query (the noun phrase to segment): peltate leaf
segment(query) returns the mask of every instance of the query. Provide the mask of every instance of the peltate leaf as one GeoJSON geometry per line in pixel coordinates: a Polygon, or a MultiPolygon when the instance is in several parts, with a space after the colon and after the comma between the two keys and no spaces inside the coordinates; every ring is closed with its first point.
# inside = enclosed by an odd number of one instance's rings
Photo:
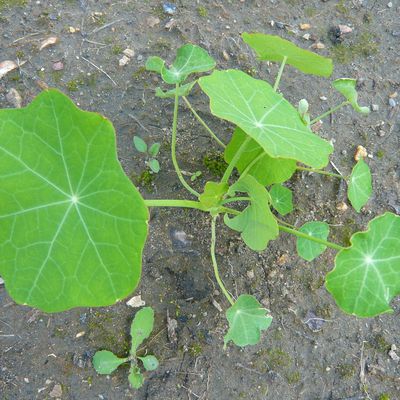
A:
{"type": "MultiPolygon", "coordinates": [[[[186,96],[189,94],[196,82],[197,81],[195,81],[179,86],[178,91],[178,96],[186,96]]],[[[165,98],[173,98],[175,97],[176,89],[169,90],[164,92],[161,88],[157,87],[155,93],[156,97],[165,98]]]]}
{"type": "Polygon", "coordinates": [[[120,358],[116,356],[110,351],[103,350],[95,353],[95,354],[92,360],[93,366],[97,372],[97,373],[102,374],[110,374],[118,368],[118,366],[128,361],[128,358],[120,358]]]}
{"type": "Polygon", "coordinates": [[[383,313],[392,312],[390,302],[395,296],[400,294],[400,216],[388,212],[370,221],[367,231],[355,233],[351,239],[351,246],[340,251],[337,255],[335,261],[335,267],[326,277],[326,287],[332,295],[340,308],[347,313],[362,317],[372,317],[383,313]]]}
{"type": "Polygon", "coordinates": [[[272,321],[272,316],[269,315],[269,311],[261,306],[254,296],[248,295],[240,295],[234,304],[226,312],[226,317],[229,323],[229,329],[227,333],[224,337],[224,349],[231,339],[237,346],[244,346],[257,344],[260,340],[261,331],[268,329],[272,321]]]}
{"type": "Polygon", "coordinates": [[[139,193],[125,175],[117,158],[115,143],[116,139],[112,124],[101,115],[83,111],[77,108],[68,97],[55,90],[41,92],[26,108],[0,110],[0,253],[0,275],[4,278],[9,293],[16,302],[36,307],[47,312],[54,312],[80,306],[104,306],[112,304],[131,293],[137,285],[140,278],[142,251],[147,233],[148,211],[139,193]]]}
{"type": "Polygon", "coordinates": [[[269,156],[274,157],[288,158],[302,162],[315,168],[324,167],[328,162],[328,156],[333,150],[332,145],[311,132],[301,119],[296,109],[270,86],[267,82],[253,78],[241,71],[235,70],[228,70],[224,71],[214,71],[211,75],[200,78],[198,82],[204,92],[209,96],[211,112],[218,117],[225,119],[237,125],[259,144],[269,156]]]}
{"type": "Polygon", "coordinates": [[[230,187],[229,194],[232,195],[236,192],[247,192],[251,199],[251,204],[237,216],[230,218],[225,214],[224,221],[227,226],[241,233],[241,236],[244,241],[252,250],[261,251],[267,247],[269,241],[275,239],[279,233],[277,222],[269,207],[270,197],[266,189],[251,176],[247,174],[230,187]]]}
{"type": "Polygon", "coordinates": [[[139,369],[140,368],[134,365],[131,365],[131,366],[128,377],[129,382],[132,388],[137,389],[138,389],[143,386],[144,381],[144,377],[139,369]]]}
{"type": "Polygon", "coordinates": [[[272,206],[283,216],[293,211],[292,192],[291,190],[279,184],[275,184],[270,188],[269,193],[271,197],[272,206]]]}
{"type": "Polygon", "coordinates": [[[204,206],[206,210],[208,210],[219,205],[225,194],[227,193],[229,186],[225,183],[207,182],[205,186],[204,191],[199,198],[200,203],[204,206]]]}
{"type": "Polygon", "coordinates": [[[357,212],[360,212],[361,208],[366,204],[372,192],[372,180],[371,173],[369,167],[362,158],[361,158],[354,167],[348,181],[348,189],[347,194],[350,201],[352,205],[357,212]]]}
{"type": "MultiPolygon", "coordinates": [[[[248,174],[252,175],[260,183],[264,186],[268,186],[274,183],[280,183],[284,182],[290,178],[296,170],[296,161],[291,159],[277,158],[271,158],[255,140],[251,139],[247,145],[245,150],[241,155],[236,165],[237,170],[241,173],[249,167],[248,174]]],[[[240,128],[236,127],[231,139],[225,149],[224,156],[226,162],[229,163],[243,143],[247,136],[245,132],[240,128]]]]}
{"type": "Polygon", "coordinates": [[[149,356],[142,357],[138,357],[142,362],[144,367],[146,371],[152,371],[158,368],[159,364],[159,362],[157,358],[153,355],[147,355],[149,356]]]}
{"type": "Polygon", "coordinates": [[[363,114],[367,114],[370,112],[370,108],[366,106],[360,107],[358,104],[358,94],[356,90],[356,80],[348,78],[341,78],[333,81],[332,86],[344,96],[350,103],[355,111],[363,114]]]}
{"type": "MultiPolygon", "coordinates": [[[[296,246],[298,255],[307,261],[311,261],[317,257],[325,251],[326,246],[304,238],[298,237],[297,238],[296,246]]],[[[305,223],[299,230],[301,232],[313,237],[324,240],[327,240],[329,233],[329,226],[326,222],[314,221],[305,223]]]]}
{"type": "Polygon", "coordinates": [[[136,313],[131,325],[130,332],[132,340],[131,345],[131,354],[135,356],[137,349],[144,340],[149,337],[153,329],[154,319],[154,310],[150,307],[144,307],[136,313]]]}
{"type": "Polygon", "coordinates": [[[333,69],[333,64],[331,59],[323,57],[307,50],[305,50],[295,45],[291,42],[274,35],[270,35],[258,33],[251,34],[247,33],[243,33],[242,36],[243,40],[251,47],[255,50],[260,60],[264,60],[282,62],[285,56],[287,57],[286,63],[294,67],[307,74],[311,74],[325,77],[329,77],[332,73],[333,69]]]}
{"type": "Polygon", "coordinates": [[[165,67],[165,62],[157,57],[151,57],[146,64],[146,69],[161,73],[161,76],[164,81],[169,84],[174,84],[183,82],[190,74],[195,73],[208,71],[214,68],[216,64],[214,59],[208,55],[208,54],[205,50],[198,46],[190,44],[186,44],[178,49],[176,58],[172,65],[169,69],[165,67]]]}

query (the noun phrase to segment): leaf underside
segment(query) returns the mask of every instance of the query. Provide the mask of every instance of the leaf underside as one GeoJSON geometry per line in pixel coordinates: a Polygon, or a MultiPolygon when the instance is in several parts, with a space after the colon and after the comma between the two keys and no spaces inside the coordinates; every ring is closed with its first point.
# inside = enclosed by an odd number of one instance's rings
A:
{"type": "Polygon", "coordinates": [[[333,63],[331,59],[321,56],[317,54],[301,48],[291,42],[274,35],[269,35],[258,33],[251,34],[243,32],[242,37],[245,43],[246,43],[255,50],[260,60],[264,60],[282,62],[285,56],[287,57],[286,63],[294,67],[307,74],[311,74],[325,77],[329,77],[332,73],[333,69],[333,63]]]}
{"type": "Polygon", "coordinates": [[[355,111],[364,114],[368,114],[370,111],[369,107],[365,106],[361,107],[358,103],[358,94],[356,90],[356,80],[348,78],[342,78],[335,80],[331,85],[344,96],[350,103],[355,111]]]}
{"type": "Polygon", "coordinates": [[[269,310],[262,307],[260,303],[256,300],[254,296],[244,294],[239,296],[235,303],[226,312],[226,317],[229,323],[229,329],[227,333],[224,337],[224,349],[231,339],[238,346],[244,346],[257,344],[260,341],[261,331],[268,329],[272,321],[272,318],[269,314],[269,310]]]}
{"type": "Polygon", "coordinates": [[[210,109],[215,116],[229,121],[240,127],[245,133],[257,142],[270,157],[288,158],[299,161],[315,168],[321,168],[327,165],[329,154],[333,151],[333,147],[326,141],[314,134],[302,121],[296,109],[270,86],[267,82],[253,78],[242,71],[234,70],[226,70],[224,71],[214,71],[211,75],[200,78],[198,82],[200,86],[210,99],[210,109]]]}
{"type": "MultiPolygon", "coordinates": [[[[241,173],[249,167],[248,173],[257,179],[257,181],[264,186],[268,186],[275,183],[280,183],[284,182],[290,178],[296,170],[296,161],[291,159],[277,158],[270,157],[256,141],[251,139],[246,146],[245,150],[241,155],[236,164],[237,169],[241,173]]],[[[247,137],[246,133],[241,129],[236,127],[230,141],[226,147],[224,153],[225,162],[229,163],[232,159],[247,137]]]]}
{"type": "MultiPolygon", "coordinates": [[[[325,251],[326,246],[304,238],[298,237],[296,239],[296,247],[298,255],[307,261],[311,261],[317,257],[325,251]]],[[[327,223],[319,221],[314,221],[303,224],[299,231],[313,237],[324,240],[327,240],[329,233],[329,226],[327,223]]]]}
{"type": "Polygon", "coordinates": [[[0,110],[0,202],[1,206],[0,215],[0,274],[4,279],[9,293],[17,303],[27,304],[48,312],[54,312],[80,306],[104,306],[112,304],[131,293],[137,285],[140,278],[142,252],[147,232],[148,211],[140,195],[123,172],[116,155],[115,134],[112,124],[101,115],[83,111],[77,108],[68,97],[55,90],[41,92],[26,108],[0,110]]]}
{"type": "Polygon", "coordinates": [[[367,231],[354,234],[351,239],[351,247],[341,250],[337,255],[335,261],[335,268],[327,275],[326,286],[340,308],[347,313],[362,317],[370,317],[393,311],[390,306],[390,301],[396,296],[400,294],[400,217],[388,212],[370,221],[367,231]]]}
{"type": "Polygon", "coordinates": [[[135,356],[137,349],[143,341],[149,337],[153,329],[154,321],[154,310],[150,307],[145,307],[137,312],[131,324],[130,332],[132,340],[131,345],[131,354],[135,356]]]}
{"type": "Polygon", "coordinates": [[[233,196],[235,192],[244,192],[248,193],[251,200],[249,205],[238,215],[230,219],[227,214],[224,217],[224,223],[229,227],[241,233],[241,236],[247,246],[256,251],[263,251],[267,246],[269,241],[274,239],[279,235],[279,230],[277,222],[269,207],[270,197],[266,189],[251,176],[247,174],[230,187],[229,194],[233,196]]]}
{"type": "Polygon", "coordinates": [[[348,181],[348,189],[347,194],[350,201],[352,205],[357,212],[360,212],[361,208],[367,203],[371,195],[372,191],[372,179],[370,170],[368,164],[361,158],[353,168],[352,172],[348,181]]]}

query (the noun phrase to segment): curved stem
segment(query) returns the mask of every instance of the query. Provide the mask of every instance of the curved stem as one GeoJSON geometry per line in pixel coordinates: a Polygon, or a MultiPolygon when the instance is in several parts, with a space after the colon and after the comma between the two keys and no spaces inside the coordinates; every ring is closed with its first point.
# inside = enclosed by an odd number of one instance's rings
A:
{"type": "Polygon", "coordinates": [[[221,183],[228,183],[229,178],[241,155],[244,151],[248,143],[249,143],[251,139],[248,135],[247,137],[237,151],[233,157],[226,170],[221,180],[221,183]]]}
{"type": "Polygon", "coordinates": [[[252,167],[267,154],[263,152],[262,152],[254,159],[249,163],[245,169],[241,174],[241,176],[242,178],[247,175],[252,167]]]}
{"type": "Polygon", "coordinates": [[[234,301],[226,289],[221,278],[220,277],[217,263],[215,254],[216,236],[216,220],[217,216],[212,218],[211,227],[211,244],[210,248],[211,256],[214,272],[215,277],[218,284],[221,290],[231,305],[233,305],[234,301]]]}
{"type": "Polygon", "coordinates": [[[173,120],[172,133],[171,152],[171,156],[174,168],[181,183],[188,191],[196,197],[201,195],[191,187],[185,180],[179,167],[176,157],[176,148],[177,126],[178,109],[179,99],[178,93],[179,87],[179,83],[176,83],[175,97],[174,108],[173,120]]]}
{"type": "Polygon", "coordinates": [[[320,174],[339,178],[346,180],[344,179],[346,178],[339,174],[333,173],[327,171],[316,169],[304,167],[297,166],[296,169],[303,171],[306,171],[320,174]]]}
{"type": "Polygon", "coordinates": [[[325,112],[319,116],[310,121],[310,125],[312,125],[317,122],[321,119],[333,113],[342,107],[351,103],[349,101],[345,101],[325,112]]]}
{"type": "Polygon", "coordinates": [[[276,92],[279,85],[280,81],[284,68],[285,65],[287,60],[287,56],[284,56],[284,57],[281,64],[280,69],[279,69],[277,77],[274,84],[273,90],[276,92]]]}
{"type": "Polygon", "coordinates": [[[297,229],[296,228],[295,226],[280,219],[276,217],[275,217],[278,222],[284,225],[293,229],[297,229]]]}
{"type": "Polygon", "coordinates": [[[286,226],[278,225],[278,226],[280,230],[308,240],[324,245],[331,248],[339,251],[345,249],[345,247],[339,245],[325,240],[314,237],[294,229],[292,229],[286,226]]]}
{"type": "Polygon", "coordinates": [[[175,207],[188,208],[197,209],[202,211],[206,211],[201,203],[197,201],[186,200],[164,199],[148,199],[143,201],[147,207],[175,207]]]}
{"type": "Polygon", "coordinates": [[[217,136],[209,127],[205,122],[198,114],[194,109],[188,99],[184,96],[182,96],[182,97],[185,102],[187,106],[199,122],[209,133],[212,137],[221,147],[225,148],[226,146],[217,136]]]}

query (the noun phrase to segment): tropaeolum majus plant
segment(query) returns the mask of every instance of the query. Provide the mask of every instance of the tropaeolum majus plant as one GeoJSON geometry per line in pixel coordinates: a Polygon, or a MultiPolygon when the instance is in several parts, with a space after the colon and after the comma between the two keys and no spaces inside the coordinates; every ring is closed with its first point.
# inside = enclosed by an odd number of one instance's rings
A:
{"type": "Polygon", "coordinates": [[[388,212],[373,219],[365,232],[354,233],[348,247],[328,241],[329,224],[313,220],[297,228],[281,219],[293,210],[291,191],[283,184],[299,169],[346,180],[349,200],[358,213],[371,195],[371,173],[366,162],[360,158],[348,177],[325,170],[334,147],[311,130],[313,124],[341,107],[349,105],[357,112],[365,114],[370,110],[358,104],[355,79],[336,79],[332,85],[346,100],[312,120],[305,98],[295,107],[277,90],[286,64],[308,74],[329,77],[333,69],[331,60],[302,49],[276,36],[244,33],[241,38],[257,53],[259,59],[281,62],[280,69],[273,85],[238,70],[218,70],[197,79],[192,75],[213,70],[216,62],[204,49],[189,43],[179,48],[174,62],[168,67],[160,57],[150,57],[146,64],[148,70],[156,72],[170,88],[156,90],[156,96],[174,99],[171,156],[178,178],[191,197],[187,200],[165,199],[145,201],[123,172],[116,156],[115,133],[110,122],[100,115],[79,110],[68,97],[55,90],[44,91],[24,109],[0,110],[0,273],[10,294],[17,302],[53,312],[80,306],[102,306],[111,304],[130,294],[138,284],[141,268],[141,256],[147,233],[148,207],[187,207],[209,214],[211,229],[211,258],[216,280],[230,305],[225,313],[230,327],[224,338],[225,346],[231,341],[240,346],[258,343],[262,330],[269,328],[272,318],[254,296],[246,293],[234,298],[221,280],[215,254],[217,221],[240,233],[247,246],[256,251],[262,251],[283,232],[297,236],[297,253],[306,260],[313,260],[328,247],[336,251],[335,267],[326,277],[326,287],[342,310],[360,317],[369,317],[392,311],[389,302],[400,293],[400,217],[388,212]],[[185,179],[179,167],[176,154],[179,104],[182,100],[223,151],[228,166],[220,182],[206,182],[203,193],[197,193],[185,179]],[[235,125],[230,142],[226,146],[194,110],[187,97],[196,83],[209,98],[211,114],[235,125]],[[236,168],[239,178],[234,182],[232,174],[236,168]]]}

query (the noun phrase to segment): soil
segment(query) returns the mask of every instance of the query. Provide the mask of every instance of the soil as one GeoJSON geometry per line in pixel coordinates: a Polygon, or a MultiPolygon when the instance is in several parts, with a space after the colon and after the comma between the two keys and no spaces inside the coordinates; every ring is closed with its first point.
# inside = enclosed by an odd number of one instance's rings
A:
{"type": "MultiPolygon", "coordinates": [[[[229,307],[222,295],[217,293],[209,255],[210,219],[196,210],[152,209],[150,232],[143,259],[143,278],[137,292],[156,312],[155,330],[145,348],[161,360],[158,370],[146,374],[145,385],[136,392],[128,386],[127,368],[122,367],[110,376],[96,375],[90,359],[98,349],[108,349],[123,357],[129,347],[129,326],[135,311],[123,302],[107,308],[78,309],[56,314],[47,314],[14,303],[0,285],[0,396],[2,400],[71,399],[201,399],[205,400],[252,399],[334,400],[345,399],[400,399],[400,365],[387,354],[392,344],[400,345],[400,298],[393,300],[394,313],[371,319],[358,319],[339,310],[323,285],[325,275],[333,266],[334,252],[329,250],[310,264],[297,258],[294,239],[284,234],[261,253],[252,252],[240,241],[238,235],[219,224],[217,255],[224,281],[232,294],[250,293],[271,310],[274,320],[260,344],[242,349],[230,344],[225,352],[222,346],[227,324],[224,314],[213,305],[213,299],[224,308],[229,307]],[[169,340],[166,327],[167,313],[177,320],[177,343],[169,340]],[[320,318],[318,324],[308,326],[310,316],[320,318]]],[[[177,1],[175,15],[165,14],[160,1],[104,1],[84,0],[46,1],[0,0],[0,61],[9,59],[27,62],[0,80],[0,107],[13,107],[5,98],[11,87],[18,90],[25,105],[47,85],[64,91],[83,109],[97,111],[109,118],[116,127],[119,157],[126,173],[137,185],[145,198],[187,198],[173,170],[169,155],[172,101],[155,98],[153,89],[162,83],[155,75],[145,72],[144,63],[148,56],[157,55],[170,61],[179,45],[190,42],[203,46],[217,59],[219,68],[239,68],[273,83],[279,66],[259,62],[239,37],[242,31],[256,31],[278,35],[306,48],[319,41],[326,47],[314,51],[334,58],[335,68],[332,78],[357,77],[361,105],[378,105],[379,109],[365,118],[347,108],[326,119],[318,134],[334,142],[336,150],[331,160],[345,176],[352,169],[355,146],[364,145],[370,155],[368,161],[373,173],[374,195],[360,214],[351,209],[339,211],[336,206],[345,200],[345,187],[335,179],[298,172],[289,184],[295,195],[296,210],[286,219],[297,226],[309,220],[323,220],[331,224],[332,240],[345,244],[352,232],[365,228],[370,219],[386,210],[400,213],[399,192],[399,105],[389,106],[389,97],[400,91],[400,1],[374,0],[286,0],[177,1]],[[147,141],[161,143],[160,161],[161,171],[154,175],[145,174],[145,160],[132,147],[132,138],[136,133],[147,141]],[[127,48],[134,49],[135,55],[126,66],[120,67],[121,52],[127,48]],[[40,51],[40,43],[49,36],[58,36],[59,42],[40,51]],[[350,26],[354,30],[339,37],[334,28],[341,24],[350,26]],[[62,71],[53,71],[53,63],[63,62],[62,71]],[[299,23],[310,23],[309,31],[300,31],[299,23]],[[310,41],[301,37],[310,32],[310,41]]],[[[218,178],[203,163],[204,157],[217,154],[213,141],[182,104],[179,125],[178,158],[183,170],[203,173],[193,184],[200,192],[206,180],[218,178]]],[[[306,97],[314,117],[342,100],[330,87],[331,79],[313,78],[287,67],[280,85],[281,92],[294,103],[306,97]]],[[[206,97],[196,88],[189,97],[200,114],[226,143],[233,127],[211,117],[206,97]]]]}

